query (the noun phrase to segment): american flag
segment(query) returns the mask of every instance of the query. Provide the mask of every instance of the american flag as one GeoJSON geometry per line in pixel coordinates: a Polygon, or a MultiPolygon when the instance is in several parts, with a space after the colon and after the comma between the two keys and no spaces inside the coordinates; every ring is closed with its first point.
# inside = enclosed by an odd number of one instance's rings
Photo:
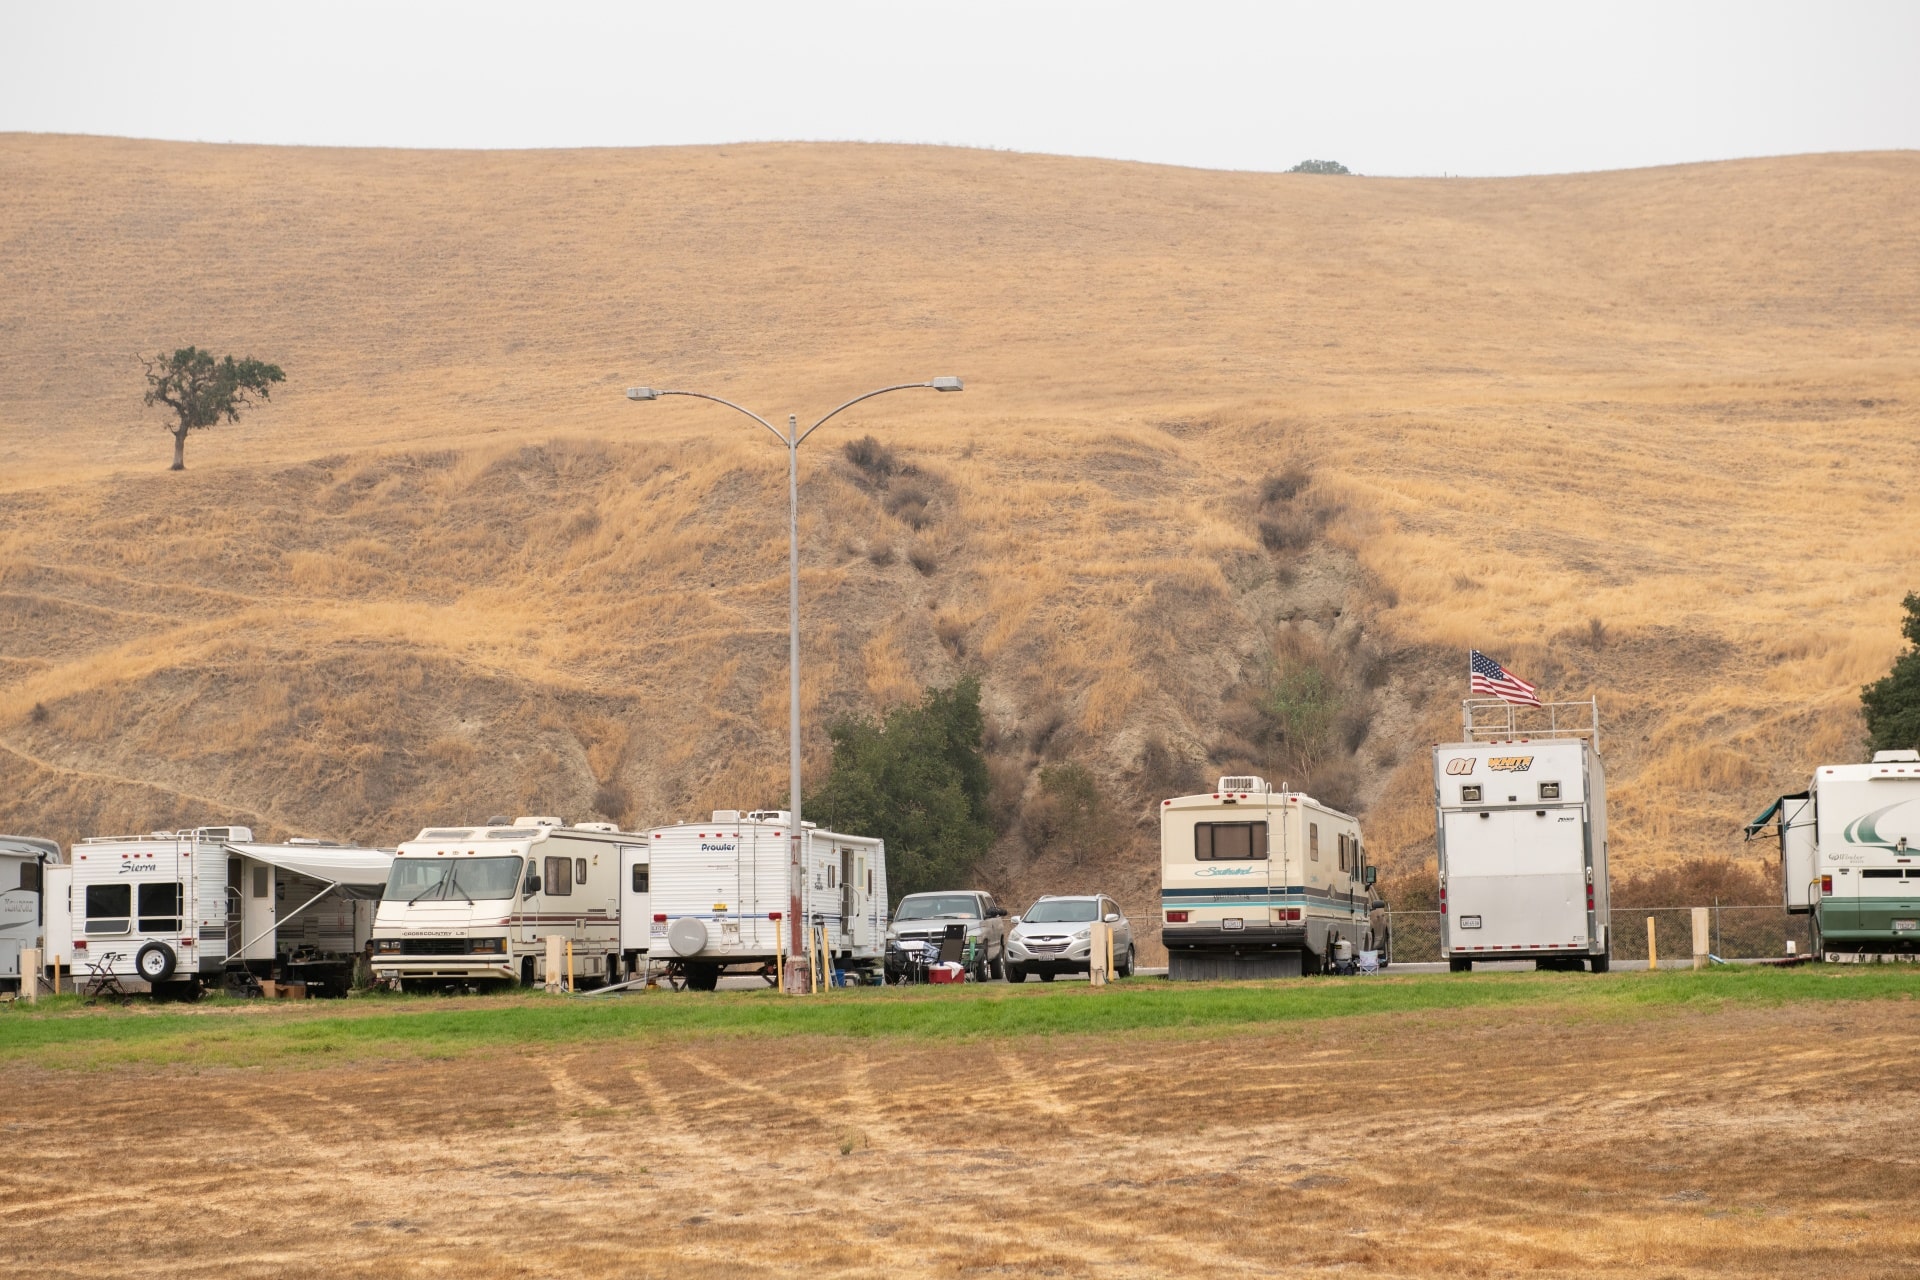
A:
{"type": "Polygon", "coordinates": [[[1541,705],[1534,686],[1516,677],[1497,662],[1485,656],[1476,649],[1470,652],[1470,693],[1493,696],[1511,703],[1537,707],[1541,705]]]}

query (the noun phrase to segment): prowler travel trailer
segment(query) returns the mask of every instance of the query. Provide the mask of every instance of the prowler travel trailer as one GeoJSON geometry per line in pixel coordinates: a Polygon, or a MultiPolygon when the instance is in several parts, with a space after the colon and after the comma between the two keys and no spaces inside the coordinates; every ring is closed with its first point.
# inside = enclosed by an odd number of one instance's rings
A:
{"type": "Polygon", "coordinates": [[[429,829],[399,847],[375,922],[373,969],[377,977],[399,982],[518,983],[529,986],[546,981],[547,937],[562,938],[575,982],[582,987],[620,981],[621,866],[630,855],[644,861],[646,838],[608,823],[565,824],[557,817],[520,817],[512,823],[429,829]]]}
{"type": "Polygon", "coordinates": [[[1920,951],[1920,751],[1879,751],[1870,763],[1818,767],[1807,791],[1780,797],[1746,827],[1749,840],[1771,826],[1777,827],[1781,851],[1784,902],[1789,912],[1812,915],[1813,954],[1911,954],[1920,951]]]}
{"type": "Polygon", "coordinates": [[[71,886],[67,907],[71,962],[77,980],[104,973],[146,981],[156,993],[189,994],[212,981],[269,978],[306,983],[310,993],[344,995],[371,929],[370,905],[385,883],[392,854],[316,841],[255,843],[249,828],[231,826],[85,839],[72,848],[71,886]]]}
{"type": "Polygon", "coordinates": [[[1468,699],[1463,704],[1463,742],[1435,745],[1433,759],[1437,832],[1441,953],[1455,972],[1470,970],[1475,961],[1534,960],[1538,968],[1581,968],[1606,973],[1610,962],[1610,905],[1608,888],[1605,774],[1597,749],[1597,701],[1521,707],[1495,699],[1468,699]]]}
{"type": "MultiPolygon", "coordinates": [[[[727,969],[748,969],[772,977],[776,956],[788,953],[785,915],[790,911],[790,814],[786,811],[719,810],[706,822],[673,824],[649,830],[646,844],[650,859],[647,908],[622,914],[622,949],[631,956],[650,951],[652,963],[684,975],[693,989],[711,990],[727,969]]],[[[824,952],[833,968],[856,971],[876,981],[884,964],[888,898],[884,844],[881,840],[821,830],[802,822],[802,917],[810,929],[824,930],[824,952]]]]}
{"type": "Polygon", "coordinates": [[[46,927],[46,886],[48,869],[60,865],[60,851],[57,843],[30,837],[0,835],[0,990],[20,990],[22,949],[45,949],[46,927]]]}
{"type": "Polygon", "coordinates": [[[1220,777],[1214,793],[1163,800],[1161,811],[1163,942],[1168,952],[1170,980],[1294,976],[1322,971],[1343,942],[1355,952],[1375,947],[1370,921],[1374,868],[1367,866],[1358,821],[1304,794],[1274,789],[1262,777],[1220,777]]]}

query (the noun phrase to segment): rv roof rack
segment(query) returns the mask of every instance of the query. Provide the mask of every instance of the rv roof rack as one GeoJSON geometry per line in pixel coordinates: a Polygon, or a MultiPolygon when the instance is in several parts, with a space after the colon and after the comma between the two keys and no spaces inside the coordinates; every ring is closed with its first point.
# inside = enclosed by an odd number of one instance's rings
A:
{"type": "Polygon", "coordinates": [[[1520,705],[1493,698],[1463,699],[1463,742],[1501,742],[1523,740],[1589,738],[1597,751],[1599,735],[1597,697],[1582,701],[1544,703],[1538,706],[1520,705]]]}

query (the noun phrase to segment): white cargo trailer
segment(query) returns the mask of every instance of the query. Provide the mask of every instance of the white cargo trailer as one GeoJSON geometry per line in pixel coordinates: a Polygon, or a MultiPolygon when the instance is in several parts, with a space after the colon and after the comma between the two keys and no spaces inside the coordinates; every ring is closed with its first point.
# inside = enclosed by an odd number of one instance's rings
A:
{"type": "Polygon", "coordinates": [[[255,843],[249,828],[232,826],[85,839],[73,847],[66,913],[70,961],[78,981],[106,973],[143,980],[157,990],[187,991],[230,975],[303,981],[324,994],[344,995],[371,931],[372,904],[385,882],[392,854],[317,841],[255,843]]]}
{"type": "Polygon", "coordinates": [[[1358,821],[1304,794],[1273,789],[1265,779],[1252,776],[1220,777],[1213,793],[1165,799],[1161,805],[1162,933],[1172,980],[1298,976],[1323,970],[1343,941],[1357,952],[1376,948],[1371,923],[1373,868],[1366,864],[1358,821]]]}
{"type": "Polygon", "coordinates": [[[1789,912],[1813,915],[1813,953],[1910,954],[1920,950],[1920,751],[1878,751],[1871,763],[1819,766],[1807,791],[1780,797],[1747,827],[1749,839],[1770,826],[1777,827],[1781,851],[1784,903],[1789,912]]]}
{"type": "Polygon", "coordinates": [[[1605,773],[1598,751],[1597,700],[1523,707],[1491,699],[1468,699],[1463,705],[1463,742],[1435,745],[1433,758],[1439,879],[1440,951],[1455,972],[1469,970],[1476,960],[1533,960],[1539,968],[1590,968],[1597,973],[1608,971],[1611,956],[1605,773]]]}
{"type": "MultiPolygon", "coordinates": [[[[786,915],[791,909],[790,814],[786,811],[718,810],[708,822],[669,824],[647,832],[646,904],[622,912],[622,950],[632,957],[650,951],[651,963],[685,975],[690,986],[711,991],[724,971],[747,969],[771,976],[777,956],[787,953],[786,915]]],[[[888,895],[884,843],[879,839],[826,831],[802,822],[802,917],[809,928],[825,929],[825,953],[833,966],[876,978],[884,963],[888,895]]],[[[630,893],[639,880],[622,879],[630,893]]]]}
{"type": "Polygon", "coordinates": [[[621,831],[614,823],[565,823],[557,817],[519,817],[509,824],[427,829],[399,848],[375,922],[373,969],[384,980],[471,984],[517,982],[529,986],[546,981],[547,938],[562,939],[564,965],[570,956],[573,980],[582,987],[620,981],[621,867],[647,855],[645,835],[621,831]]]}
{"type": "Polygon", "coordinates": [[[46,949],[46,885],[49,869],[60,865],[60,850],[55,842],[29,837],[0,835],[0,989],[19,990],[21,977],[20,960],[22,949],[46,949]]]}

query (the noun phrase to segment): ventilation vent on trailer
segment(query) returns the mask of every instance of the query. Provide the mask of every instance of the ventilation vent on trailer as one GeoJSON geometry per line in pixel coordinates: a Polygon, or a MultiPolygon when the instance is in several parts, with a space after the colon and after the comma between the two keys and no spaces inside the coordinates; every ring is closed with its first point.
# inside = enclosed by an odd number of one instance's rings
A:
{"type": "Polygon", "coordinates": [[[1218,779],[1216,790],[1221,793],[1265,793],[1270,791],[1271,787],[1265,779],[1253,776],[1239,776],[1235,777],[1222,777],[1218,779]]]}

